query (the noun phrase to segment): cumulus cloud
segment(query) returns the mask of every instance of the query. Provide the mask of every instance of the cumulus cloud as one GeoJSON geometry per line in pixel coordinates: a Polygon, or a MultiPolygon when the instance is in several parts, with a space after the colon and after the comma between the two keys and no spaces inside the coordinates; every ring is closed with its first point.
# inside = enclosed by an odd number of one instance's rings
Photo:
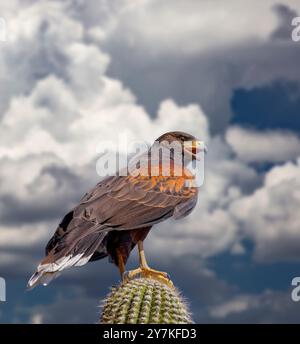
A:
{"type": "MultiPolygon", "coordinates": [[[[128,6],[113,15],[113,24],[108,31],[108,40],[103,44],[112,57],[109,74],[122,80],[134,91],[139,101],[145,105],[149,113],[153,115],[164,97],[173,97],[181,104],[192,102],[200,103],[210,120],[213,133],[223,131],[232,116],[230,101],[236,88],[250,88],[267,85],[278,79],[283,79],[300,82],[298,63],[300,47],[291,40],[272,39],[275,31],[290,27],[289,16],[280,15],[279,23],[277,1],[251,2],[246,7],[241,2],[234,0],[226,2],[226,6],[216,6],[213,2],[203,1],[192,1],[186,2],[178,0],[169,2],[150,1],[140,2],[128,6]]],[[[292,0],[282,6],[288,11],[300,11],[299,4],[292,0]]],[[[89,12],[92,12],[93,6],[89,5],[89,12]]]]}
{"type": "Polygon", "coordinates": [[[300,138],[295,134],[290,132],[270,131],[259,131],[251,129],[247,129],[240,127],[229,127],[226,132],[226,140],[233,150],[237,155],[239,159],[248,162],[282,162],[295,159],[300,155],[300,138]]]}
{"type": "Polygon", "coordinates": [[[266,174],[263,185],[254,191],[253,194],[241,198],[231,204],[230,210],[234,216],[244,228],[247,234],[255,240],[255,256],[258,260],[269,261],[287,260],[300,259],[299,255],[300,233],[299,234],[300,219],[298,210],[300,205],[300,196],[299,192],[300,180],[300,160],[298,159],[296,163],[288,162],[281,166],[274,167],[266,174]]]}
{"type": "MultiPolygon", "coordinates": [[[[169,0],[162,3],[157,0],[136,2],[125,1],[118,11],[111,11],[114,22],[108,31],[108,40],[126,41],[128,45],[135,48],[141,46],[146,48],[153,47],[151,54],[163,51],[178,54],[189,54],[222,46],[231,46],[250,39],[266,39],[275,27],[277,23],[270,9],[275,5],[276,1],[268,0],[261,3],[259,13],[255,2],[247,5],[247,16],[243,15],[245,11],[244,4],[236,0],[227,1],[226,6],[218,6],[208,1],[187,1],[179,0],[173,1],[169,0]],[[217,24],[224,23],[221,31],[217,24]]],[[[288,11],[288,5],[299,8],[298,4],[293,1],[286,1],[286,6],[276,6],[276,10],[284,15],[283,7],[288,11]]],[[[91,14],[95,6],[91,4],[86,6],[87,13],[91,14]]]]}

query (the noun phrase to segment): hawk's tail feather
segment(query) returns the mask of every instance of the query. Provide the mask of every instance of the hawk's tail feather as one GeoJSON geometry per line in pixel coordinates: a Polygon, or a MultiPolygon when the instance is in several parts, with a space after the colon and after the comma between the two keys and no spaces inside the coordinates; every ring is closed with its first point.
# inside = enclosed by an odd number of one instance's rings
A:
{"type": "Polygon", "coordinates": [[[55,254],[50,252],[48,256],[38,265],[37,270],[30,279],[28,283],[28,289],[32,289],[39,284],[47,285],[54,279],[60,275],[61,271],[67,268],[74,266],[81,266],[86,264],[91,258],[95,252],[100,246],[107,233],[108,232],[103,231],[99,233],[99,232],[90,233],[81,238],[76,244],[70,248],[66,248],[55,254]]]}
{"type": "Polygon", "coordinates": [[[28,282],[27,287],[28,290],[30,290],[34,288],[39,284],[41,284],[45,286],[47,286],[49,283],[60,275],[60,273],[59,271],[55,272],[50,272],[38,271],[33,274],[28,282]]]}

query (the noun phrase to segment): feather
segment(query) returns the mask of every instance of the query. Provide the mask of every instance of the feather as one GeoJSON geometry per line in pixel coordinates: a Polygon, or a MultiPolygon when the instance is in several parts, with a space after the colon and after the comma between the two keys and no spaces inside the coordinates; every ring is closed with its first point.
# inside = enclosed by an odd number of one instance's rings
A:
{"type": "Polygon", "coordinates": [[[59,275],[62,270],[69,268],[73,266],[81,266],[86,264],[90,259],[108,232],[95,232],[84,236],[79,242],[79,243],[70,249],[63,252],[59,252],[58,254],[49,256],[43,261],[38,265],[37,270],[30,279],[28,283],[28,288],[31,289],[39,284],[47,285],[54,279],[59,275]]]}
{"type": "Polygon", "coordinates": [[[60,272],[46,272],[48,273],[42,272],[38,272],[38,271],[34,273],[29,280],[27,285],[27,289],[30,290],[34,288],[39,284],[41,284],[45,286],[47,286],[49,283],[60,275],[60,272]]]}

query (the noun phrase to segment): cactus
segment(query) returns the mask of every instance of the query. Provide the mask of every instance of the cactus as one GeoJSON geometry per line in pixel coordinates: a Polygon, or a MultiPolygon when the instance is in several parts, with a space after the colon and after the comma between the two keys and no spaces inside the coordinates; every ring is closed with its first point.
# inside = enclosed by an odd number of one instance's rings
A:
{"type": "Polygon", "coordinates": [[[102,324],[178,324],[186,324],[193,323],[185,303],[182,299],[177,289],[168,286],[156,280],[148,278],[138,278],[122,283],[118,286],[113,288],[103,304],[100,322],[102,324]]]}

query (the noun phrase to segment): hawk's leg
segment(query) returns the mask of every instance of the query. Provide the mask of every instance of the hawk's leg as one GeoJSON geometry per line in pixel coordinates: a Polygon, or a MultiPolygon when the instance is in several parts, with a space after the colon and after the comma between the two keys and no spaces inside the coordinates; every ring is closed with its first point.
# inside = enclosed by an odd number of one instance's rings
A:
{"type": "Polygon", "coordinates": [[[120,251],[118,249],[117,251],[118,266],[120,273],[121,277],[123,278],[125,270],[125,266],[123,257],[120,251]]]}
{"type": "Polygon", "coordinates": [[[139,256],[140,267],[134,270],[129,271],[124,274],[124,276],[123,280],[128,280],[139,277],[150,278],[157,280],[169,286],[169,287],[173,287],[173,284],[168,275],[166,272],[155,270],[149,267],[147,263],[143,246],[143,241],[139,240],[137,244],[138,244],[138,248],[139,256]]]}

